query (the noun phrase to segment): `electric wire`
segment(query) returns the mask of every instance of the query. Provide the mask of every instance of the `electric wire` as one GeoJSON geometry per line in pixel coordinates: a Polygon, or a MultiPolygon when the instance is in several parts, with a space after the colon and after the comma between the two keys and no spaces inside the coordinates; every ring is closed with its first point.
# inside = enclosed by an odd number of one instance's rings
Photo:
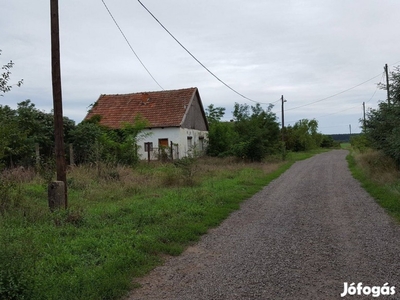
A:
{"type": "MultiPolygon", "coordinates": [[[[353,106],[349,108],[335,112],[323,115],[317,117],[315,118],[320,118],[333,115],[338,113],[350,110],[354,108],[360,107],[359,106],[358,104],[357,106],[353,106]]],[[[383,72],[382,75],[381,82],[377,84],[376,88],[373,94],[368,101],[364,102],[366,103],[369,103],[373,98],[375,95],[379,87],[379,85],[382,81],[385,75],[385,72],[383,72]]]]}
{"type": "MultiPolygon", "coordinates": [[[[255,103],[271,105],[282,100],[280,99],[271,103],[260,102],[247,97],[233,88],[222,80],[209,69],[187,49],[169,30],[165,27],[145,5],[139,0],[138,1],[140,4],[153,18],[183,49],[198,63],[209,73],[222,84],[235,93],[245,99],[255,103]]],[[[158,86],[163,90],[164,89],[157,81],[147,68],[134,50],[129,41],[125,35],[110,11],[104,0],[101,0],[119,30],[127,43],[131,50],[147,72],[158,86]]],[[[327,97],[308,103],[291,108],[286,109],[286,111],[294,110],[303,107],[308,106],[332,98],[349,91],[366,83],[372,80],[381,75],[379,74],[363,82],[345,90],[327,97]]],[[[351,109],[357,106],[355,106],[350,108],[333,113],[321,116],[319,118],[331,115],[351,109]]],[[[373,98],[378,88],[378,86],[374,93],[367,103],[373,98]]],[[[390,65],[391,66],[396,65],[400,61],[390,65]]]]}
{"type": "Polygon", "coordinates": [[[143,67],[147,72],[156,84],[163,90],[165,89],[158,83],[158,82],[150,72],[140,58],[133,48],[129,41],[122,30],[118,24],[116,20],[109,9],[104,0],[101,0],[112,19],[122,35],[125,40],[133,53],[136,57],[143,67]]]}
{"type": "Polygon", "coordinates": [[[247,97],[233,88],[222,80],[209,69],[198,59],[173,35],[155,16],[140,0],[137,0],[140,4],[153,18],[175,41],[196,61],[199,64],[210,74],[221,83],[229,89],[241,97],[252,102],[269,105],[273,103],[268,103],[257,101],[247,97]]]}
{"type": "Polygon", "coordinates": [[[345,90],[330,96],[305,104],[295,107],[287,109],[286,110],[286,111],[293,110],[303,107],[311,105],[328,99],[332,98],[349,91],[366,83],[382,75],[381,74],[380,72],[379,74],[363,82],[345,90]]]}

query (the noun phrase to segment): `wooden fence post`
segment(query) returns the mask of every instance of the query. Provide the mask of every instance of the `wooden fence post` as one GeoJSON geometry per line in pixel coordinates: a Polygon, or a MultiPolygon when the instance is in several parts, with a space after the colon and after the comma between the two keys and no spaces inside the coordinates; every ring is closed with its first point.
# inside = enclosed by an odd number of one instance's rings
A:
{"type": "Polygon", "coordinates": [[[40,165],[40,152],[39,143],[35,143],[35,147],[36,159],[36,166],[37,170],[39,169],[40,165]]]}
{"type": "Polygon", "coordinates": [[[71,142],[69,145],[69,151],[70,161],[70,165],[72,166],[76,165],[74,163],[74,158],[73,145],[71,142]]]}
{"type": "Polygon", "coordinates": [[[171,160],[173,161],[174,160],[173,155],[173,143],[171,140],[170,145],[170,152],[171,160]]]}

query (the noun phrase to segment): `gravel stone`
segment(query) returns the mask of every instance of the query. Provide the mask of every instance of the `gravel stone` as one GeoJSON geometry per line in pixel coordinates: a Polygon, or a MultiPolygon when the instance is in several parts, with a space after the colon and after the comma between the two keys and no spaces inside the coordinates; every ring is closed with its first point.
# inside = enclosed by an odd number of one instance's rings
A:
{"type": "Polygon", "coordinates": [[[384,299],[400,299],[400,227],[366,192],[351,175],[345,159],[348,152],[344,150],[335,150],[295,163],[292,167],[254,196],[242,203],[241,209],[231,214],[219,227],[212,229],[196,244],[190,247],[180,256],[166,259],[165,264],[154,269],[148,276],[135,280],[143,286],[132,291],[128,299],[203,299],[371,299],[373,295],[340,297],[344,282],[353,283],[363,282],[363,286],[382,286],[386,283],[396,287],[396,294],[392,296],[380,296],[384,299]]]}

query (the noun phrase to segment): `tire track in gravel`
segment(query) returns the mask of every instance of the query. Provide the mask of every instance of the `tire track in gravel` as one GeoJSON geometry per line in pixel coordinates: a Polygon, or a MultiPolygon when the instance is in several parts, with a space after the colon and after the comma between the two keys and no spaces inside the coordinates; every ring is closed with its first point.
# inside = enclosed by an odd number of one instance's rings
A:
{"type": "Polygon", "coordinates": [[[128,299],[300,299],[363,299],[362,295],[340,298],[344,282],[362,282],[364,286],[383,286],[387,281],[390,286],[396,286],[396,295],[380,297],[386,299],[400,299],[400,226],[390,218],[362,188],[349,172],[345,158],[348,152],[344,150],[334,150],[297,163],[261,191],[243,203],[240,210],[233,213],[221,225],[202,237],[199,243],[188,248],[182,255],[168,259],[164,265],[156,268],[147,276],[138,280],[142,287],[132,291],[128,299]]]}

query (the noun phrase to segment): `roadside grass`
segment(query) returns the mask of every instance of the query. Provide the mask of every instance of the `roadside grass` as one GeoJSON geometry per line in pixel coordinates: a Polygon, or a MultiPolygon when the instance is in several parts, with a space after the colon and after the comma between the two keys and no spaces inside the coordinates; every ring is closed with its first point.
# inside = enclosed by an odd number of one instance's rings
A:
{"type": "Polygon", "coordinates": [[[143,163],[134,168],[101,165],[94,168],[84,166],[71,168],[68,173],[69,199],[69,209],[50,213],[47,204],[47,183],[31,170],[18,170],[19,174],[2,173],[0,187],[2,208],[0,215],[0,299],[119,299],[134,287],[133,278],[143,276],[162,261],[164,255],[178,255],[189,245],[197,241],[201,235],[219,224],[233,211],[239,208],[241,202],[254,194],[289,168],[295,161],[308,158],[324,150],[317,150],[309,153],[289,153],[287,161],[282,162],[276,157],[271,157],[263,164],[239,162],[234,159],[203,158],[196,160],[184,160],[173,163],[143,163]]]}
{"type": "Polygon", "coordinates": [[[370,150],[363,153],[352,151],[347,157],[349,167],[354,177],[359,180],[362,186],[370,195],[376,199],[377,203],[381,205],[386,211],[398,221],[400,222],[400,172],[393,160],[377,151],[370,150]]]}

